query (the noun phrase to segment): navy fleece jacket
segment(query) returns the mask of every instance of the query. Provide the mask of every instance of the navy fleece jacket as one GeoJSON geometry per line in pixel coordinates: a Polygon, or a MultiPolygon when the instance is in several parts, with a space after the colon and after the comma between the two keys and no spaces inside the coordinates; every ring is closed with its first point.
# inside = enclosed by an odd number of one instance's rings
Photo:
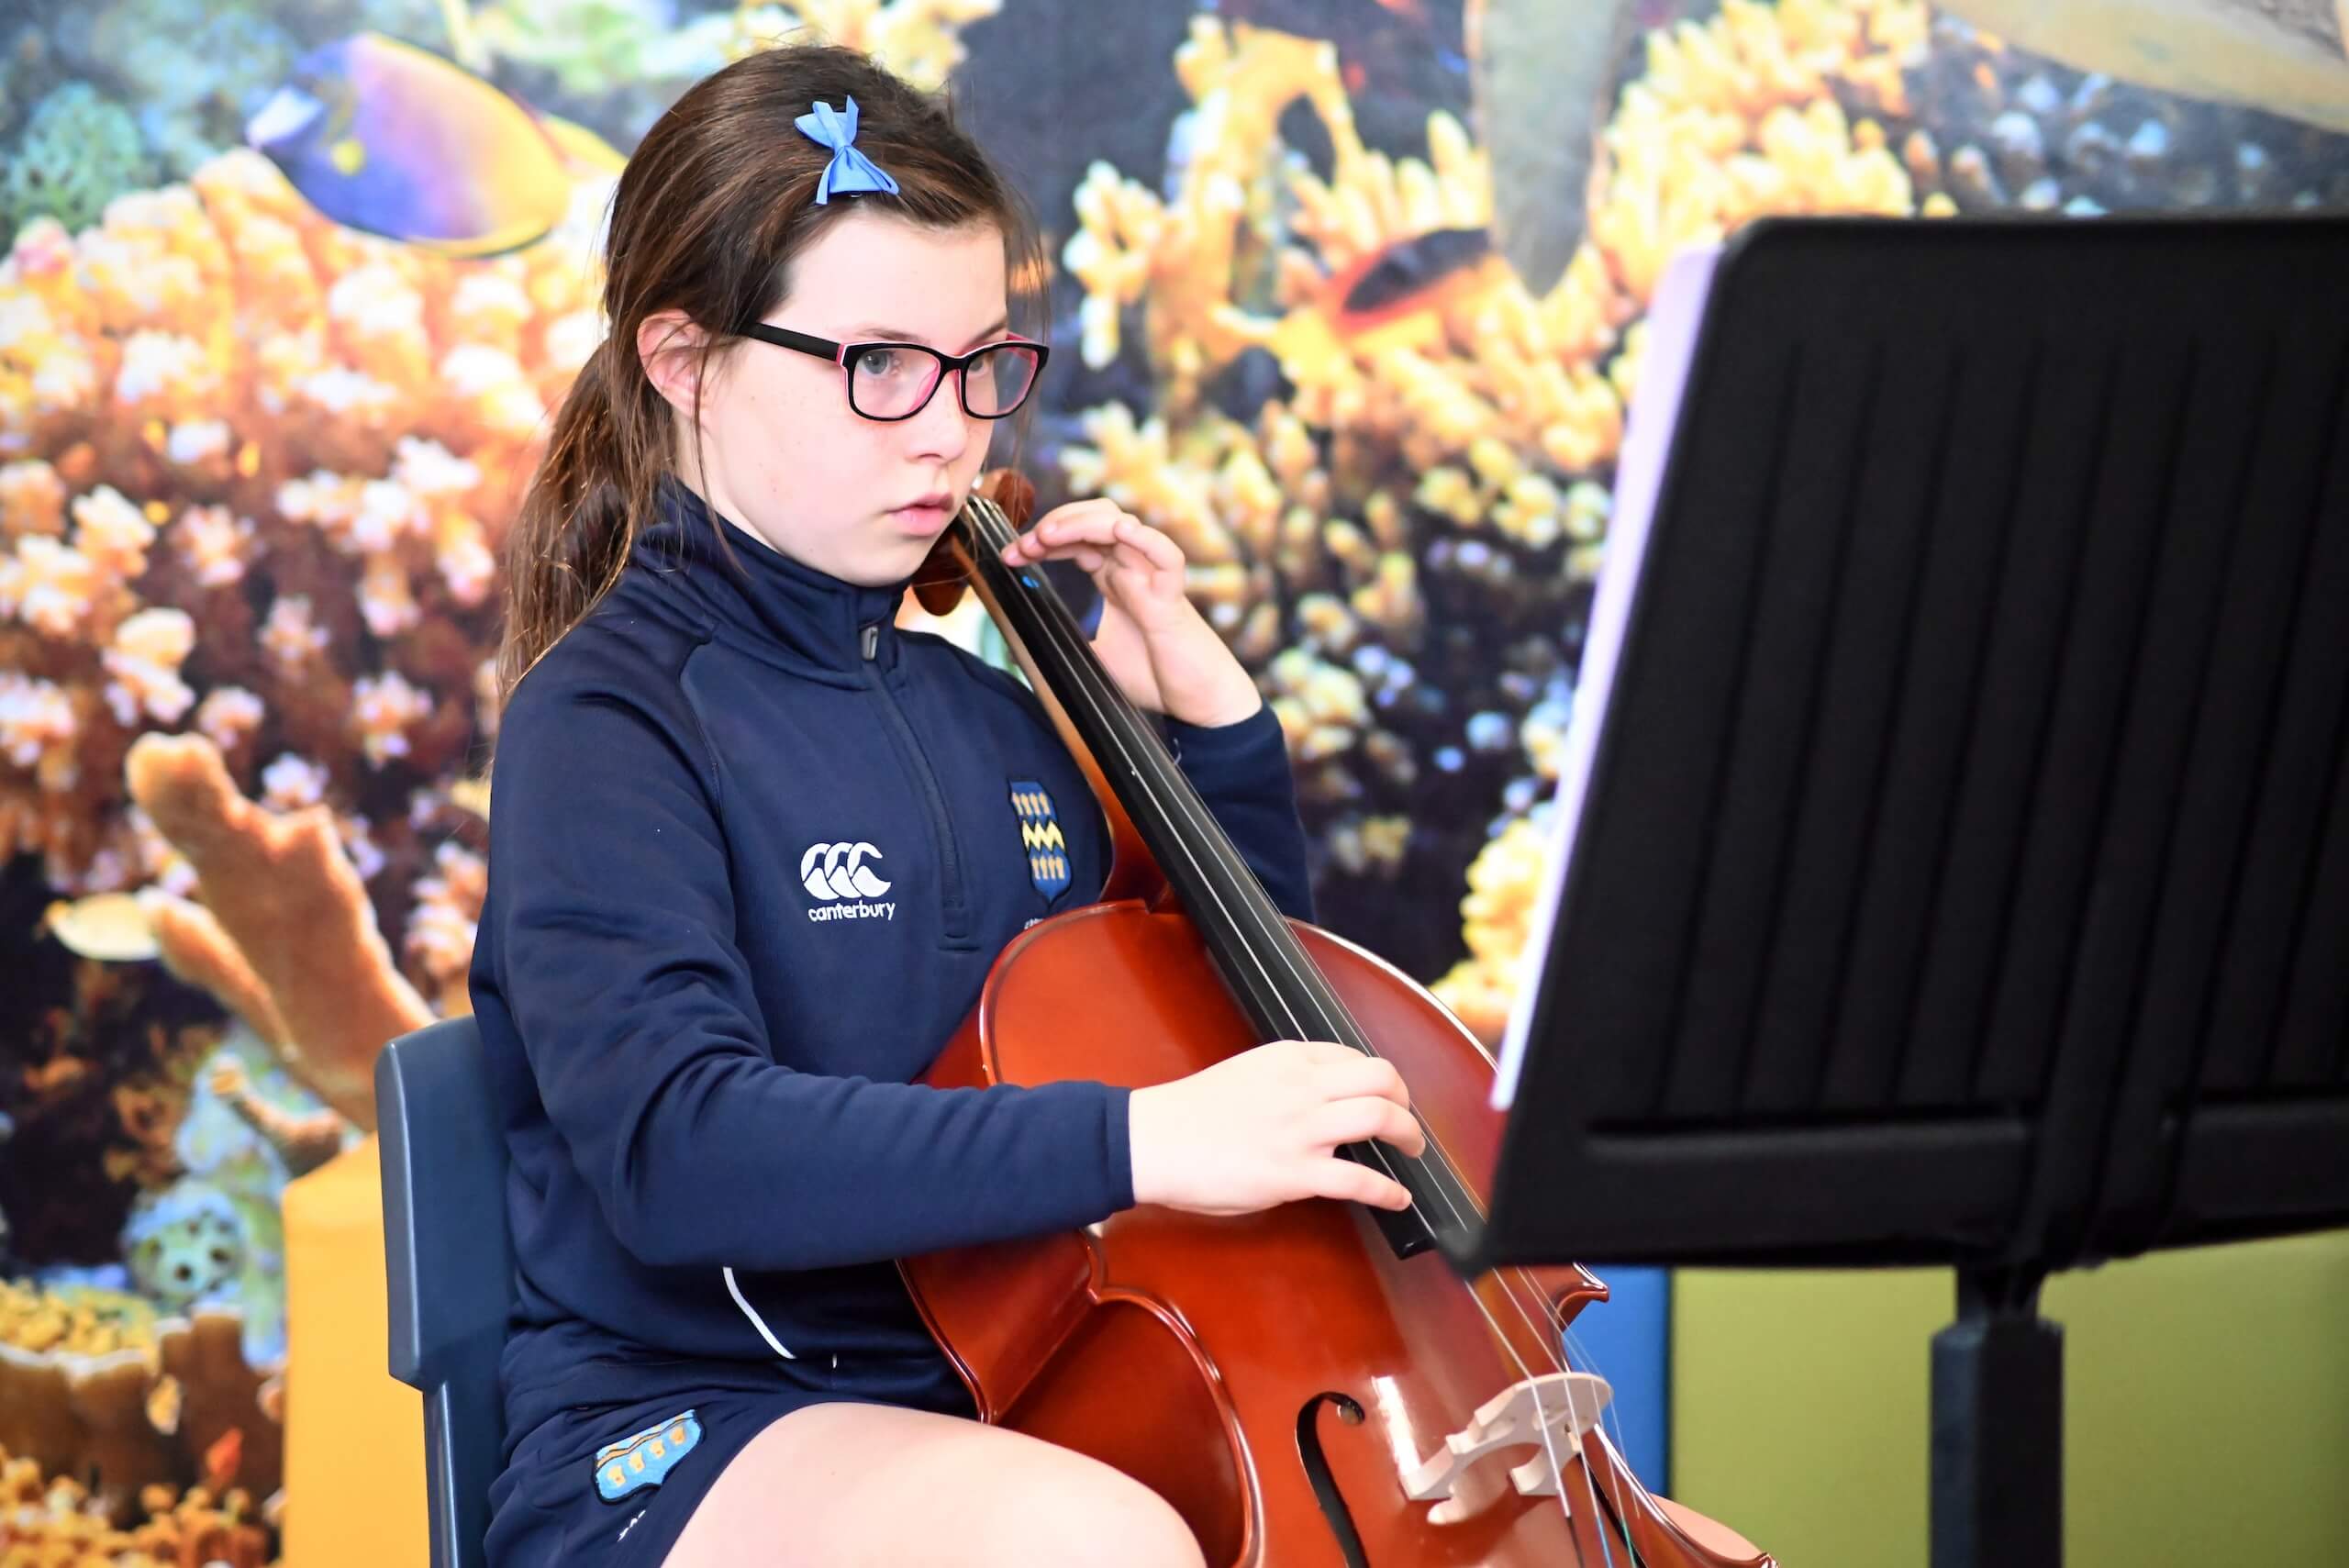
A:
{"type": "MultiPolygon", "coordinates": [[[[513,1417],[565,1400],[588,1373],[613,1390],[615,1364],[934,1354],[890,1260],[916,1251],[1090,1224],[1132,1203],[1125,1092],[1093,1083],[945,1092],[915,1084],[969,1011],[995,957],[1025,926],[1096,897],[1107,872],[1108,829],[1081,774],[1026,688],[945,641],[893,627],[896,590],[854,587],[790,562],[673,485],[615,589],[521,681],[500,725],[488,886],[470,983],[512,1160],[507,1196],[522,1304],[504,1369],[513,1417]]],[[[1282,908],[1308,913],[1305,848],[1279,726],[1269,710],[1222,729],[1167,725],[1182,765],[1282,908]]]]}

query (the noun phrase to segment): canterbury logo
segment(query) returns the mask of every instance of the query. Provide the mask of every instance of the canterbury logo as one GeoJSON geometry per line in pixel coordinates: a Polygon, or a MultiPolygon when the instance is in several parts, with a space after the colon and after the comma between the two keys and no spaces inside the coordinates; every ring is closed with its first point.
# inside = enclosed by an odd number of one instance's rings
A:
{"type": "Polygon", "coordinates": [[[807,911],[811,921],[894,917],[894,903],[870,903],[888,893],[893,884],[877,876],[863,862],[883,860],[882,851],[868,842],[815,843],[805,851],[800,867],[801,883],[821,906],[807,911]]]}
{"type": "Polygon", "coordinates": [[[889,890],[891,884],[879,878],[863,865],[863,858],[883,859],[882,852],[870,843],[814,844],[804,853],[800,870],[801,880],[810,895],[820,900],[881,896],[889,890]]]}

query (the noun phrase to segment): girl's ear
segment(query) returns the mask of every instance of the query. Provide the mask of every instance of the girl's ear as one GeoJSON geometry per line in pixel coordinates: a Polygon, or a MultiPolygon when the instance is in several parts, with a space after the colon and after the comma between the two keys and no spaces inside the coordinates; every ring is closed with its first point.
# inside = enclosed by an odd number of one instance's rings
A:
{"type": "Polygon", "coordinates": [[[679,310],[655,312],[640,322],[636,334],[636,350],[648,379],[663,398],[690,421],[695,418],[699,384],[700,351],[709,334],[679,310]]]}

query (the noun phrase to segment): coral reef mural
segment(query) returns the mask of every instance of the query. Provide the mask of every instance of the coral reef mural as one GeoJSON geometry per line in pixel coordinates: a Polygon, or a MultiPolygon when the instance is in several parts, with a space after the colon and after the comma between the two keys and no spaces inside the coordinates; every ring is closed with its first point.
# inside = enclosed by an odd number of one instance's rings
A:
{"type": "MultiPolygon", "coordinates": [[[[1416,973],[1489,1038],[1511,1006],[1592,584],[1605,559],[1614,459],[1640,373],[1645,307],[1666,260],[1763,216],[2349,207],[2349,66],[2332,0],[2174,0],[2143,8],[1916,0],[1244,0],[1105,9],[1078,0],[29,0],[0,30],[0,1559],[264,1563],[278,1552],[285,1386],[283,1189],[373,1129],[373,1057],[390,1035],[467,1006],[463,981],[484,887],[497,552],[551,409],[601,337],[594,242],[625,153],[685,84],[732,58],[807,28],[871,50],[955,101],[1026,188],[1053,242],[1056,359],[1026,462],[1049,500],[1106,493],[1172,532],[1191,556],[1193,593],[1275,704],[1299,772],[1325,921],[1416,973]],[[2199,47],[2197,73],[2144,71],[2145,41],[2199,47]],[[424,154],[453,125],[483,150],[461,165],[424,154]],[[343,147],[386,173],[356,190],[343,147]]],[[[949,629],[991,647],[965,610],[949,629]]]]}

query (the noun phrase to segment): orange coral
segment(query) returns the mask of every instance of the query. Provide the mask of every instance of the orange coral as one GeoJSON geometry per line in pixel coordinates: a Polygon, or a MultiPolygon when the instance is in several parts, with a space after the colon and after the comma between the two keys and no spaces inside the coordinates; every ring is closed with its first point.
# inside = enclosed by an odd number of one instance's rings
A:
{"type": "MultiPolygon", "coordinates": [[[[120,1525],[140,1510],[142,1488],[180,1485],[200,1475],[207,1452],[235,1451],[234,1475],[211,1477],[265,1496],[278,1490],[283,1470],[282,1409],[272,1410],[274,1376],[250,1367],[243,1353],[243,1317],[233,1310],[203,1307],[188,1318],[152,1318],[135,1301],[123,1309],[88,1299],[98,1293],[54,1296],[0,1283],[0,1454],[59,1475],[97,1475],[97,1494],[76,1498],[76,1511],[120,1525]]],[[[6,1537],[7,1479],[0,1477],[0,1541],[6,1537]]]]}
{"type": "Polygon", "coordinates": [[[139,1489],[136,1504],[148,1517],[134,1528],[118,1528],[106,1506],[69,1475],[50,1476],[37,1459],[13,1456],[0,1446],[0,1543],[9,1568],[24,1565],[113,1564],[181,1568],[260,1568],[270,1560],[270,1532],[253,1518],[250,1491],[236,1487],[217,1499],[211,1488],[197,1486],[182,1493],[167,1484],[151,1484],[139,1489]]]}
{"type": "Polygon", "coordinates": [[[205,737],[148,735],[132,747],[126,764],[130,795],[195,871],[203,908],[155,896],[166,964],[237,1009],[284,1057],[289,1072],[340,1114],[367,1130],[373,1127],[373,1063],[386,1040],[429,1021],[432,1012],[396,967],[330,812],[315,806],[282,815],[257,806],[239,793],[217,746],[205,737]]]}
{"type": "MultiPolygon", "coordinates": [[[[485,261],[446,259],[343,231],[313,212],[263,158],[234,151],[201,168],[188,183],[118,198],[98,226],[71,236],[51,220],[28,223],[0,266],[0,857],[39,852],[51,887],[65,895],[186,884],[123,795],[124,756],[140,731],[192,727],[218,743],[228,776],[249,793],[284,758],[309,768],[395,940],[440,840],[463,818],[448,792],[469,770],[495,639],[495,551],[533,462],[547,412],[603,335],[585,234],[566,228],[528,250],[485,261]]],[[[420,977],[438,991],[446,932],[417,951],[420,977]]]]}

